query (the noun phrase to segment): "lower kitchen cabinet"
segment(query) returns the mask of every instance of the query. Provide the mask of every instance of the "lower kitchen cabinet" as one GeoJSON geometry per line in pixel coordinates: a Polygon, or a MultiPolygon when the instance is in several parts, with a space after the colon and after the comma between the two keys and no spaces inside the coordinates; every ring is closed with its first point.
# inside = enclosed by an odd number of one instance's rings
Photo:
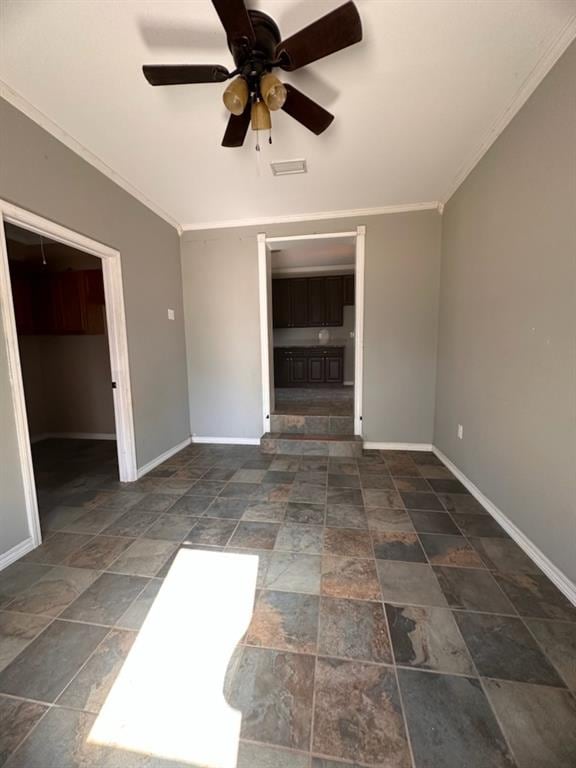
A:
{"type": "Polygon", "coordinates": [[[301,387],[334,385],[343,383],[344,366],[344,347],[280,347],[274,349],[274,369],[275,387],[301,387]]]}

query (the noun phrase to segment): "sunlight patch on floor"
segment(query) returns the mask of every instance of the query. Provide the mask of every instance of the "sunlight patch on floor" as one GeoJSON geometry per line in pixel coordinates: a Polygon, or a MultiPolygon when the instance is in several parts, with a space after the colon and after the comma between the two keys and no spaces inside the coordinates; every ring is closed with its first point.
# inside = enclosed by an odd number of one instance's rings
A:
{"type": "Polygon", "coordinates": [[[229,706],[223,695],[224,680],[234,650],[248,627],[252,614],[258,567],[258,556],[181,549],[175,560],[117,679],[90,733],[88,741],[210,768],[236,768],[241,721],[241,713],[229,706]]]}

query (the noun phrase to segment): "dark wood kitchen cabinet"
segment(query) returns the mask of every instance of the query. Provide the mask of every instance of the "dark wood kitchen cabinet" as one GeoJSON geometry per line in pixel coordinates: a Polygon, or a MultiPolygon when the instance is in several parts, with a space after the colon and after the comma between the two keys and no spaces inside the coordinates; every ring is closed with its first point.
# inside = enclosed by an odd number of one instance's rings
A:
{"type": "Polygon", "coordinates": [[[343,286],[342,277],[325,277],[325,312],[324,325],[329,326],[337,326],[339,327],[343,325],[343,286]]]}
{"type": "Polygon", "coordinates": [[[301,387],[334,385],[343,383],[344,367],[344,347],[279,347],[274,349],[274,378],[276,387],[301,387]]]}
{"type": "Polygon", "coordinates": [[[346,276],[337,275],[305,278],[277,278],[272,281],[273,323],[275,328],[329,327],[342,326],[343,322],[344,290],[344,280],[346,276]]]}
{"type": "Polygon", "coordinates": [[[309,317],[308,282],[308,278],[296,278],[290,280],[290,327],[306,327],[310,326],[309,317]]]}
{"type": "Polygon", "coordinates": [[[355,306],[355,277],[353,274],[343,276],[343,291],[344,297],[343,302],[345,306],[355,306]]]}
{"type": "Polygon", "coordinates": [[[291,316],[290,307],[290,280],[286,280],[274,279],[272,283],[273,322],[274,328],[285,328],[290,327],[290,320],[291,316]]]}

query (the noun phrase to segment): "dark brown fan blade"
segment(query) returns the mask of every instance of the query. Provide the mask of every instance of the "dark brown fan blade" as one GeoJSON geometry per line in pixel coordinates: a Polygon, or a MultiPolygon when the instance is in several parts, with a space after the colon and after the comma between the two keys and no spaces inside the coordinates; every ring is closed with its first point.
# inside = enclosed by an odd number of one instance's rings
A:
{"type": "Polygon", "coordinates": [[[276,56],[280,61],[280,67],[285,70],[292,71],[341,50],[362,40],[362,26],[360,17],[357,9],[353,2],[348,2],[304,28],[289,38],[279,43],[276,49],[276,56]]]}
{"type": "Polygon", "coordinates": [[[217,82],[225,82],[229,77],[229,72],[225,67],[218,65],[143,65],[143,73],[148,82],[154,86],[159,86],[185,84],[193,84],[217,82]]]}
{"type": "Polygon", "coordinates": [[[285,84],[287,91],[287,97],[282,109],[288,114],[314,133],[318,135],[327,129],[334,119],[334,116],[315,102],[289,84],[285,84]]]}
{"type": "Polygon", "coordinates": [[[254,45],[256,39],[252,24],[245,5],[244,0],[212,0],[213,4],[223,26],[228,40],[238,45],[243,38],[246,40],[247,44],[254,45]]]}
{"type": "Polygon", "coordinates": [[[251,102],[249,101],[242,115],[238,116],[231,114],[227,126],[222,142],[222,146],[227,147],[242,147],[250,124],[251,114],[251,102]]]}

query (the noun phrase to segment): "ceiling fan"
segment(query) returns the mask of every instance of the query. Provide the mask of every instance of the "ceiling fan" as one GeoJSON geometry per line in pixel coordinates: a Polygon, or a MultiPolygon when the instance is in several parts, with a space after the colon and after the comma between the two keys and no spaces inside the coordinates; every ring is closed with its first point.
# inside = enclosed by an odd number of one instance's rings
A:
{"type": "Polygon", "coordinates": [[[239,147],[243,145],[249,125],[256,131],[271,129],[270,111],[281,109],[318,136],[333,122],[334,116],[290,84],[284,84],[271,71],[276,68],[290,72],[298,69],[356,43],[362,40],[362,28],[360,16],[354,2],[347,2],[285,40],[281,39],[280,31],[272,18],[263,12],[246,8],[244,0],[212,0],[214,6],[226,33],[228,45],[234,59],[235,69],[231,71],[221,65],[143,65],[143,75],[152,86],[222,82],[232,79],[223,95],[224,104],[231,113],[222,143],[226,147],[239,147]]]}

